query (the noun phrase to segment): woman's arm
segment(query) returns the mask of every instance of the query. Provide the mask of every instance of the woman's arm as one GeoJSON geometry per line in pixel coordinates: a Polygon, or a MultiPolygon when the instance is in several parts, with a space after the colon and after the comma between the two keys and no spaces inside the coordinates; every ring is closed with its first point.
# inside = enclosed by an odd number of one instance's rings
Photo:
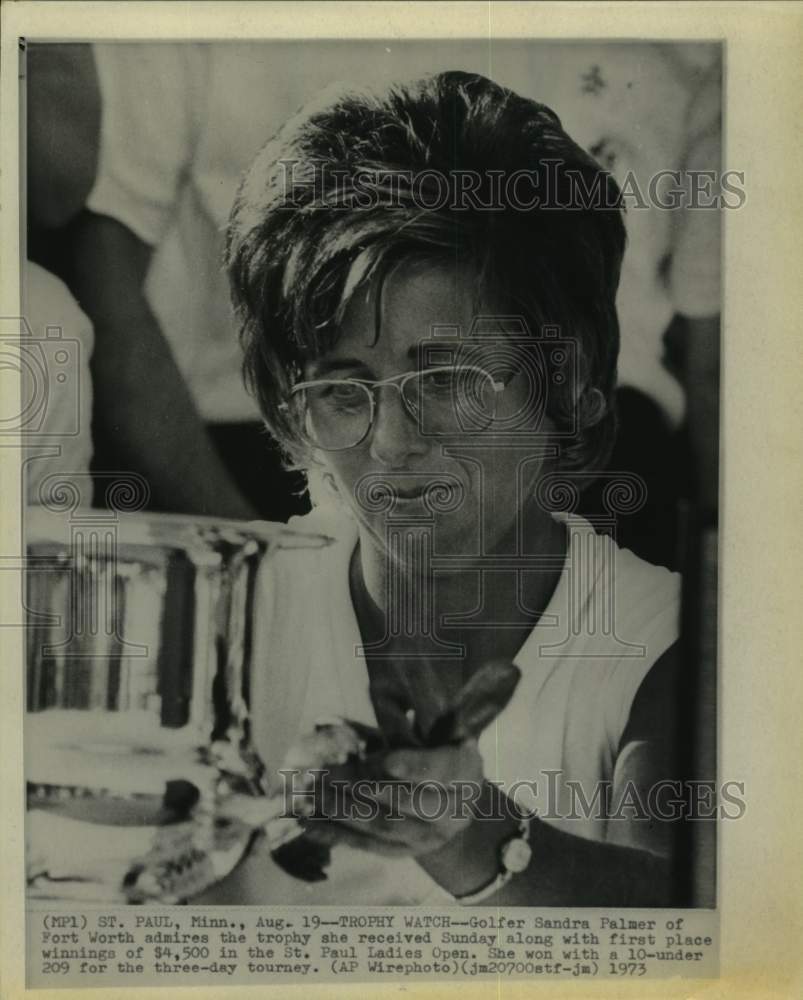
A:
{"type": "MultiPolygon", "coordinates": [[[[530,839],[533,856],[527,871],[513,878],[487,902],[503,905],[570,905],[651,906],[687,905],[688,866],[693,858],[694,838],[703,820],[685,821],[690,806],[691,780],[713,779],[713,775],[701,776],[695,766],[693,718],[684,681],[679,645],[672,646],[655,664],[638,690],[622,740],[614,775],[610,814],[604,843],[569,834],[537,819],[531,823],[530,839]]],[[[464,835],[467,841],[460,846],[464,857],[470,851],[490,858],[486,881],[493,879],[493,860],[498,864],[500,845],[516,831],[515,820],[504,829],[480,820],[464,835]],[[488,841],[496,841],[495,851],[488,841]]],[[[447,850],[441,858],[423,860],[425,866],[438,881],[449,880],[447,850]]]]}
{"type": "MultiPolygon", "coordinates": [[[[683,822],[678,789],[688,774],[683,744],[689,735],[684,718],[678,650],[674,646],[654,665],[636,696],[622,741],[612,789],[612,816],[607,823],[607,841],[599,842],[568,833],[536,818],[530,824],[531,861],[525,871],[512,877],[500,890],[482,901],[489,905],[666,906],[689,904],[683,897],[687,881],[682,870],[684,834],[689,824],[683,822]],[[660,781],[665,793],[656,798],[655,789],[660,781]]],[[[506,841],[520,832],[516,811],[494,786],[483,779],[477,744],[467,743],[458,747],[393,752],[386,761],[389,772],[410,782],[436,782],[451,788],[457,780],[467,787],[474,781],[482,790],[477,805],[479,813],[495,817],[467,820],[450,807],[434,821],[421,817],[421,807],[405,812],[403,821],[344,822],[345,838],[356,846],[386,850],[393,848],[415,855],[419,863],[437,883],[456,897],[471,895],[492,882],[500,872],[500,851],[506,841]]]]}
{"type": "Polygon", "coordinates": [[[129,229],[112,218],[84,211],[71,226],[73,272],[71,276],[72,291],[95,325],[95,347],[91,361],[94,393],[96,433],[106,435],[113,443],[114,453],[122,468],[140,472],[150,483],[153,507],[160,510],[248,519],[256,514],[232,482],[208,434],[165,337],[145,298],[144,285],[152,250],[129,229]]]}

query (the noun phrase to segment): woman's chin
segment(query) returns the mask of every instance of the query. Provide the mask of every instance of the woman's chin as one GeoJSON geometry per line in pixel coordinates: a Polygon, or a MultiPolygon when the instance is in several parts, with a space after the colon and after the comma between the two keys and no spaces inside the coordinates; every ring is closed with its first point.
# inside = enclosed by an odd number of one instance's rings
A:
{"type": "Polygon", "coordinates": [[[437,515],[427,523],[420,523],[398,519],[391,522],[391,533],[387,536],[394,558],[407,564],[417,563],[431,565],[433,559],[476,556],[480,551],[480,542],[476,520],[462,518],[453,514],[437,515]]]}

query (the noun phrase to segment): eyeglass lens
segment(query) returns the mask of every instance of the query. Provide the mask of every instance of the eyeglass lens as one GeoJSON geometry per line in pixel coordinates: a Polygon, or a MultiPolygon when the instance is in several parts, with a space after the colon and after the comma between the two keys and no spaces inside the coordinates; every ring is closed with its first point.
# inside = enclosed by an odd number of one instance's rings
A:
{"type": "MultiPolygon", "coordinates": [[[[491,378],[487,373],[471,368],[456,369],[417,373],[402,381],[399,386],[408,414],[417,420],[421,433],[428,434],[469,433],[487,428],[495,416],[496,396],[491,378]]],[[[303,390],[306,432],[313,445],[325,450],[343,450],[359,444],[369,433],[373,417],[373,389],[357,381],[333,380],[319,382],[303,390]]]]}

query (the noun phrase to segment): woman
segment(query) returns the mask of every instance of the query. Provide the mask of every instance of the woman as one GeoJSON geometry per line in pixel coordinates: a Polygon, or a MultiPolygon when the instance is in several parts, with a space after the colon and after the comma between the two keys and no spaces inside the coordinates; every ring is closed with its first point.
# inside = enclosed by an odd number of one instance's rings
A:
{"type": "Polygon", "coordinates": [[[626,236],[612,178],[567,136],[552,111],[481,78],[452,71],[382,95],[330,94],[291,120],[261,152],[243,181],[229,224],[227,262],[245,350],[245,373],[270,429],[297,465],[308,470],[320,503],[307,523],[328,526],[334,544],[322,550],[274,559],[263,597],[265,639],[254,660],[266,666],[253,680],[252,716],[255,745],[269,768],[314,758],[316,719],[333,714],[381,732],[371,774],[405,781],[324,793],[323,816],[308,823],[307,843],[334,847],[325,881],[297,897],[263,850],[230,897],[242,900],[401,903],[452,901],[506,905],[651,905],[679,902],[676,836],[654,794],[656,782],[680,778],[675,701],[679,577],[636,558],[569,512],[576,493],[607,460],[615,430],[613,403],[618,345],[615,297],[626,236]],[[472,676],[499,715],[479,732],[444,727],[472,676]],[[511,698],[487,685],[510,686],[512,660],[521,674],[511,698]]]}

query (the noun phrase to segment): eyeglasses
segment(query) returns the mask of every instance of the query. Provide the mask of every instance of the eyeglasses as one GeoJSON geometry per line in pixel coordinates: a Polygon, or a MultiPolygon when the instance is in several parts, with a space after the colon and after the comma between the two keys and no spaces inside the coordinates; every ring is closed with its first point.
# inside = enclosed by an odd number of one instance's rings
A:
{"type": "Polygon", "coordinates": [[[495,418],[499,395],[507,386],[480,367],[471,365],[444,366],[398,375],[379,381],[355,378],[314,380],[298,383],[292,389],[289,402],[280,407],[285,410],[294,410],[308,440],[313,447],[328,451],[342,451],[358,446],[368,435],[375,421],[378,389],[386,387],[397,390],[408,414],[415,419],[422,434],[442,435],[471,433],[486,429],[495,418]]]}

